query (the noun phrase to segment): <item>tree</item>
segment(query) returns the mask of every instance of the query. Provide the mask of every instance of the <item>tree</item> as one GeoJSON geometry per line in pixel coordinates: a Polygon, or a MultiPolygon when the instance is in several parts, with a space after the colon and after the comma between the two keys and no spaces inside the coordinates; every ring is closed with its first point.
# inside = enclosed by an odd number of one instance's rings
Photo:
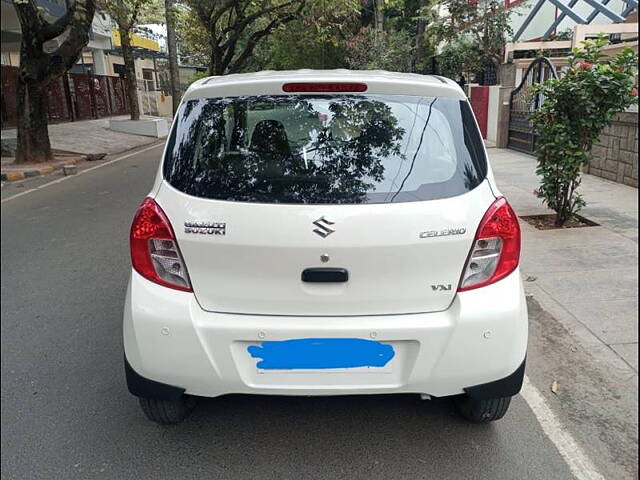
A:
{"type": "Polygon", "coordinates": [[[381,68],[390,70],[426,73],[431,70],[431,63],[439,40],[435,35],[436,31],[432,26],[437,18],[436,4],[440,0],[362,0],[360,14],[360,29],[346,39],[346,61],[351,68],[381,68]]]}
{"type": "Polygon", "coordinates": [[[380,32],[384,31],[384,9],[383,11],[384,4],[384,0],[372,0],[374,16],[374,27],[375,31],[380,32]]]}
{"type": "MultiPolygon", "coordinates": [[[[306,4],[297,19],[283,27],[276,29],[263,44],[257,47],[265,50],[262,61],[251,62],[249,68],[262,69],[293,69],[308,68],[325,69],[342,68],[346,66],[345,57],[347,49],[347,40],[352,37],[358,29],[360,0],[324,0],[320,2],[311,2],[306,4]]],[[[258,50],[256,57],[260,56],[262,52],[258,50]]]]}
{"type": "Polygon", "coordinates": [[[210,42],[208,32],[199,21],[194,21],[194,12],[187,6],[180,4],[175,5],[177,42],[180,49],[180,56],[183,63],[195,65],[208,65],[210,56],[210,42]]]}
{"type": "Polygon", "coordinates": [[[126,74],[125,80],[130,108],[130,114],[131,120],[139,120],[140,114],[140,109],[137,92],[137,81],[135,67],[134,53],[131,41],[131,36],[141,16],[142,16],[153,10],[154,4],[148,0],[104,0],[102,7],[108,12],[117,24],[119,33],[126,74]]]}
{"type": "Polygon", "coordinates": [[[88,40],[95,7],[94,0],[77,0],[69,6],[65,14],[53,22],[49,22],[44,18],[44,13],[34,0],[14,0],[14,4],[21,27],[22,34],[17,89],[17,140],[16,163],[52,161],[52,155],[47,123],[47,85],[70,69],[77,61],[88,40]],[[50,43],[57,38],[60,44],[51,50],[44,45],[50,43]]]}
{"type": "Polygon", "coordinates": [[[551,79],[532,88],[532,95],[539,95],[544,99],[541,107],[532,114],[531,119],[538,135],[536,155],[538,160],[536,173],[541,176],[541,185],[536,193],[556,214],[556,226],[560,227],[573,217],[586,203],[577,191],[581,181],[580,169],[592,159],[591,149],[604,128],[611,124],[614,115],[637,102],[638,89],[634,87],[637,71],[637,54],[628,46],[610,61],[603,60],[602,49],[609,41],[603,36],[594,41],[584,41],[582,49],[575,48],[568,59],[568,72],[561,79],[551,79]]]}
{"type": "Polygon", "coordinates": [[[413,53],[412,66],[412,71],[416,72],[425,73],[428,71],[428,62],[433,56],[435,52],[436,42],[433,30],[429,28],[436,18],[436,11],[434,7],[436,0],[420,0],[418,7],[415,13],[416,30],[415,37],[415,48],[413,53]]]}
{"type": "Polygon", "coordinates": [[[504,51],[504,47],[507,36],[513,33],[510,23],[510,17],[514,10],[513,8],[506,8],[503,2],[496,0],[471,1],[467,0],[440,0],[440,5],[449,13],[434,22],[434,29],[439,41],[444,41],[449,45],[458,43],[455,49],[458,55],[467,53],[470,57],[457,63],[462,64],[472,64],[477,62],[477,53],[481,51],[485,64],[488,60],[497,67],[501,64],[504,51]]]}
{"type": "Polygon", "coordinates": [[[457,81],[459,76],[467,72],[479,72],[484,66],[485,58],[483,53],[478,46],[473,43],[470,39],[464,37],[446,45],[440,54],[438,63],[439,71],[442,75],[457,81]]]}
{"type": "Polygon", "coordinates": [[[404,31],[376,31],[370,28],[363,28],[347,42],[347,56],[346,60],[349,67],[353,69],[382,69],[391,71],[408,72],[412,71],[413,48],[411,35],[404,31]]]}
{"type": "Polygon", "coordinates": [[[511,36],[514,32],[511,26],[510,17],[514,10],[505,7],[504,2],[492,0],[481,3],[477,13],[478,17],[478,21],[471,27],[471,33],[475,37],[477,45],[483,53],[485,58],[497,65],[501,65],[504,54],[504,48],[507,36],[511,36]]]}
{"type": "Polygon", "coordinates": [[[228,73],[236,73],[242,70],[253,55],[256,47],[260,41],[271,34],[275,29],[296,19],[305,4],[305,0],[228,0],[224,1],[214,0],[187,0],[187,3],[207,33],[209,48],[209,69],[211,75],[222,75],[228,73]]]}
{"type": "Polygon", "coordinates": [[[165,9],[167,36],[167,46],[169,69],[170,84],[172,99],[172,112],[175,116],[179,104],[181,95],[179,74],[177,52],[176,27],[176,12],[173,4],[173,0],[164,0],[165,9]]]}
{"type": "Polygon", "coordinates": [[[366,28],[371,28],[375,31],[380,32],[384,31],[385,11],[386,4],[385,0],[361,0],[361,27],[366,28]]]}

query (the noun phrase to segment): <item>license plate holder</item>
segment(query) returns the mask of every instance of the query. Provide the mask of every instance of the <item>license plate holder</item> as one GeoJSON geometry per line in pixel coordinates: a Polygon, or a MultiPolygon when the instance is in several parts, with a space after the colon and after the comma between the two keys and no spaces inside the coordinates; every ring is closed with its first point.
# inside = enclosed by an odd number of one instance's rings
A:
{"type": "Polygon", "coordinates": [[[393,345],[366,339],[354,338],[309,338],[305,339],[293,339],[278,341],[268,341],[250,345],[245,349],[253,359],[258,359],[256,367],[258,374],[294,374],[389,373],[393,373],[393,360],[396,354],[393,345]]]}

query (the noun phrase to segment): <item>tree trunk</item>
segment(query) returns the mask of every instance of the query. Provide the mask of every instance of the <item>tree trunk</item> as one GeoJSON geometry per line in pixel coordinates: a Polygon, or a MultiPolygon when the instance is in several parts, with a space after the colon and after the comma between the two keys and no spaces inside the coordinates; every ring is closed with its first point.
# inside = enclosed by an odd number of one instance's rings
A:
{"type": "Polygon", "coordinates": [[[173,9],[173,0],[165,0],[165,10],[167,30],[167,45],[169,65],[170,80],[172,100],[172,107],[173,115],[175,115],[180,101],[181,94],[179,74],[177,52],[177,47],[175,27],[175,13],[173,9]]]}
{"type": "Polygon", "coordinates": [[[428,0],[420,0],[418,11],[419,17],[417,21],[416,30],[415,48],[413,62],[413,72],[426,73],[426,64],[425,66],[426,54],[425,36],[426,26],[426,21],[424,17],[424,10],[427,4],[428,0]]]}
{"type": "Polygon", "coordinates": [[[376,31],[380,32],[384,31],[384,21],[383,4],[383,0],[374,0],[374,27],[376,31]]]}
{"type": "Polygon", "coordinates": [[[126,73],[126,77],[125,81],[126,85],[130,108],[130,116],[131,120],[139,120],[140,116],[140,110],[137,92],[137,81],[136,77],[134,56],[129,35],[129,32],[122,29],[119,29],[122,50],[126,73]]]}
{"type": "Polygon", "coordinates": [[[216,75],[215,71],[217,63],[215,54],[213,52],[210,54],[209,63],[209,67],[208,72],[210,76],[212,76],[216,75]]]}
{"type": "MultiPolygon", "coordinates": [[[[209,74],[212,76],[220,76],[224,74],[224,71],[222,63],[222,56],[217,47],[217,45],[212,45],[212,52],[210,56],[209,74]]],[[[216,41],[212,40],[212,43],[216,41]]]]}
{"type": "Polygon", "coordinates": [[[22,34],[20,52],[20,63],[16,94],[17,112],[17,138],[16,163],[49,161],[53,159],[48,132],[48,109],[47,90],[50,83],[64,74],[76,63],[83,48],[88,43],[90,30],[96,3],[92,0],[77,0],[71,4],[68,3],[66,12],[52,23],[43,20],[35,1],[12,2],[20,23],[22,34]],[[58,37],[62,40],[53,51],[43,51],[43,43],[58,37]]]}
{"type": "Polygon", "coordinates": [[[32,80],[26,80],[19,74],[17,85],[17,146],[15,163],[38,162],[45,162],[53,159],[48,132],[47,121],[48,112],[46,86],[40,82],[32,80]]]}

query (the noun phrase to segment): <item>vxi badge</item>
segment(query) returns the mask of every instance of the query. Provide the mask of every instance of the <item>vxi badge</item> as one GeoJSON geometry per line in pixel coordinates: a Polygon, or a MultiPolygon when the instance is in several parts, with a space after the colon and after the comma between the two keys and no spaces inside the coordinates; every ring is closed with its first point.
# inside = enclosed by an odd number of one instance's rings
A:
{"type": "Polygon", "coordinates": [[[421,232],[419,234],[419,238],[426,238],[446,236],[457,235],[462,235],[466,233],[466,228],[462,227],[457,228],[447,228],[440,231],[436,230],[421,232]]]}

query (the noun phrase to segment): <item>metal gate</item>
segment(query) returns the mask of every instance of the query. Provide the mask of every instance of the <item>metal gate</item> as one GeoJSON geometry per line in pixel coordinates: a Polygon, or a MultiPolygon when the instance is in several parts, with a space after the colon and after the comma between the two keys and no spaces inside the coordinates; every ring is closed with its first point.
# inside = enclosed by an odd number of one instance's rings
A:
{"type": "Polygon", "coordinates": [[[559,78],[555,68],[547,58],[541,57],[533,61],[524,74],[521,84],[511,93],[508,144],[508,148],[528,153],[535,153],[537,135],[536,137],[530,117],[531,113],[540,107],[543,100],[539,94],[532,98],[529,91],[532,85],[543,82],[551,78],[559,78]]]}
{"type": "MultiPolygon", "coordinates": [[[[47,110],[49,123],[64,122],[99,118],[130,113],[124,78],[119,77],[95,75],[79,73],[67,73],[53,80],[47,87],[47,110]]],[[[1,108],[1,129],[15,127],[17,122],[17,107],[16,88],[19,68],[3,65],[0,70],[1,76],[0,104],[1,108]]]]}

